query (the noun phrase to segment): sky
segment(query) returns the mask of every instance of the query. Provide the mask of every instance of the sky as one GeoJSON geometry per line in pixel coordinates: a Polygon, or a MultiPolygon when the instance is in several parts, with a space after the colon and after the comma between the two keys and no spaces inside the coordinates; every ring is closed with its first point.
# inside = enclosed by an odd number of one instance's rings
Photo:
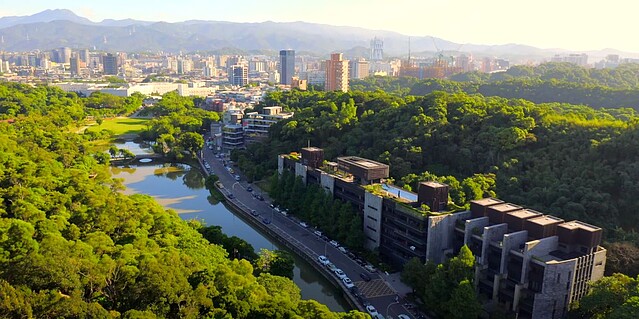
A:
{"type": "Polygon", "coordinates": [[[639,29],[636,24],[639,2],[631,0],[429,0],[197,0],[22,0],[13,2],[11,6],[0,6],[0,16],[29,15],[48,9],[68,9],[93,21],[130,18],[139,20],[176,22],[195,19],[240,22],[255,22],[272,21],[281,22],[300,21],[394,31],[411,36],[432,36],[459,43],[488,44],[504,44],[513,43],[529,45],[541,48],[560,48],[576,51],[596,50],[610,48],[631,52],[639,52],[639,42],[635,30],[639,29]]]}

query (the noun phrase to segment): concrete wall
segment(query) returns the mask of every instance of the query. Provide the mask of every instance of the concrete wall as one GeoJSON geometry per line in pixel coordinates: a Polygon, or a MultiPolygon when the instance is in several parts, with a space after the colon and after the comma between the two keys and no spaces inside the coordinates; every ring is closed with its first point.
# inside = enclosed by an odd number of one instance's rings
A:
{"type": "Polygon", "coordinates": [[[278,171],[279,175],[283,174],[284,166],[284,157],[283,155],[279,155],[278,158],[278,171]]]}
{"type": "Polygon", "coordinates": [[[364,234],[366,235],[365,248],[372,250],[380,246],[381,234],[382,208],[383,198],[366,191],[364,195],[364,207],[363,226],[364,234]]]}
{"type": "Polygon", "coordinates": [[[335,181],[334,177],[326,173],[322,172],[321,171],[320,183],[323,189],[332,195],[334,192],[334,185],[335,181]]]}
{"type": "Polygon", "coordinates": [[[296,163],[295,164],[295,175],[301,177],[302,181],[303,181],[304,185],[306,185],[307,179],[307,174],[306,172],[308,167],[298,162],[296,163]]]}
{"type": "MultiPolygon", "coordinates": [[[[524,230],[522,231],[506,234],[503,236],[502,245],[502,253],[501,262],[500,273],[505,274],[507,271],[507,265],[508,255],[511,250],[518,250],[520,245],[524,244],[528,237],[528,232],[524,230]]],[[[516,278],[517,282],[521,278],[516,278]]]]}
{"type": "Polygon", "coordinates": [[[478,261],[479,264],[484,265],[488,265],[487,259],[488,249],[491,241],[497,242],[502,240],[503,236],[508,230],[508,225],[504,223],[505,224],[500,224],[484,227],[482,249],[482,257],[478,261]]]}
{"type": "Polygon", "coordinates": [[[466,220],[465,226],[465,230],[464,245],[468,245],[473,234],[473,229],[476,228],[480,229],[483,234],[483,228],[489,225],[489,218],[487,217],[482,217],[478,218],[466,220]]]}
{"type": "Polygon", "coordinates": [[[563,317],[567,311],[569,302],[569,291],[572,278],[576,265],[576,259],[560,262],[550,262],[545,264],[544,277],[542,289],[541,293],[535,294],[532,318],[547,318],[558,319],[563,317]]]}
{"type": "Polygon", "coordinates": [[[523,261],[522,277],[521,282],[526,283],[528,280],[529,264],[534,256],[543,256],[547,255],[558,248],[558,236],[551,236],[553,237],[548,237],[537,240],[528,241],[525,245],[523,255],[524,256],[523,261]]]}
{"type": "Polygon", "coordinates": [[[452,252],[453,246],[454,229],[456,221],[470,217],[470,211],[462,212],[439,216],[429,216],[427,222],[427,236],[426,259],[437,263],[441,263],[445,261],[447,252],[452,252]]]}

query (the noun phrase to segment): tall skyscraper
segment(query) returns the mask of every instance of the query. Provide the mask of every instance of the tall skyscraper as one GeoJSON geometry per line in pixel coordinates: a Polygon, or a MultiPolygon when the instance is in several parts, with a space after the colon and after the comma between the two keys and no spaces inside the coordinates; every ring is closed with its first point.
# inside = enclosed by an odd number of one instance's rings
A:
{"type": "Polygon", "coordinates": [[[79,53],[79,57],[81,61],[87,64],[89,63],[90,55],[89,50],[87,49],[83,49],[78,51],[79,53]]]}
{"type": "Polygon", "coordinates": [[[75,55],[70,58],[70,72],[72,77],[75,76],[79,76],[80,74],[80,59],[78,55],[75,55]]]}
{"type": "Polygon", "coordinates": [[[378,61],[383,60],[383,41],[375,36],[370,42],[370,60],[373,61],[378,61]]]}
{"type": "Polygon", "coordinates": [[[232,85],[243,86],[247,85],[248,83],[248,67],[244,65],[234,65],[229,68],[228,77],[229,75],[229,81],[232,85]]]}
{"type": "Polygon", "coordinates": [[[103,74],[106,75],[116,75],[118,74],[118,70],[117,57],[114,55],[110,53],[106,54],[108,55],[103,56],[103,74]]]}
{"type": "Polygon", "coordinates": [[[60,63],[70,63],[71,53],[72,53],[71,48],[67,47],[63,47],[59,49],[59,57],[60,63]]]}
{"type": "Polygon", "coordinates": [[[348,80],[349,76],[349,66],[348,68],[349,61],[343,59],[342,53],[331,53],[331,59],[326,61],[326,72],[325,91],[333,91],[340,90],[344,92],[348,92],[349,84],[348,80]]]}
{"type": "Polygon", "coordinates": [[[280,62],[279,66],[280,80],[280,84],[289,85],[291,84],[291,80],[294,75],[295,71],[295,50],[280,50],[280,62]]]}

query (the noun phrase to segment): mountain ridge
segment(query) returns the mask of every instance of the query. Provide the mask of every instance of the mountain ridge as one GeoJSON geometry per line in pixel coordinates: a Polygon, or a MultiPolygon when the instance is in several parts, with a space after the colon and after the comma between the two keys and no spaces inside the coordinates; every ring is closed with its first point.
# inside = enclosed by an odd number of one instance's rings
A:
{"type": "MultiPolygon", "coordinates": [[[[324,54],[336,51],[351,51],[359,47],[368,47],[370,39],[377,37],[384,39],[384,50],[386,55],[395,56],[407,56],[410,38],[411,51],[424,55],[448,52],[467,52],[479,56],[501,56],[516,60],[529,58],[540,59],[547,58],[555,54],[575,52],[563,49],[543,49],[527,45],[513,43],[492,45],[465,43],[457,43],[432,36],[410,37],[393,31],[383,30],[374,30],[358,27],[311,23],[301,21],[287,22],[266,21],[245,23],[224,21],[190,20],[179,22],[147,21],[128,19],[119,20],[105,19],[97,23],[77,15],[68,9],[55,9],[43,11],[29,16],[13,16],[0,18],[0,35],[3,39],[0,50],[21,51],[40,49],[51,49],[64,46],[75,48],[93,48],[106,51],[165,51],[172,52],[209,51],[227,47],[233,47],[244,51],[259,50],[277,50],[287,48],[324,54]]],[[[608,54],[620,54],[639,58],[639,54],[619,51],[615,49],[586,51],[593,56],[604,56],[608,54]]]]}

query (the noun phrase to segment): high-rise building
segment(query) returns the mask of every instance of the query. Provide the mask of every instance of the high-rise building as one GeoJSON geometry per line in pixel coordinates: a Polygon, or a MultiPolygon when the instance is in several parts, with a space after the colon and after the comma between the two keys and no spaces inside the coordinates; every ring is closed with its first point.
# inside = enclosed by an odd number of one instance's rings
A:
{"type": "Polygon", "coordinates": [[[80,59],[78,55],[75,55],[70,58],[70,72],[72,77],[75,76],[80,76],[80,59]]]}
{"type": "Polygon", "coordinates": [[[280,84],[289,85],[291,84],[291,80],[294,74],[295,70],[295,50],[280,50],[280,61],[279,66],[280,80],[280,84]]]}
{"type": "Polygon", "coordinates": [[[90,58],[90,54],[88,49],[83,49],[78,51],[80,60],[86,64],[88,64],[90,58]]]}
{"type": "Polygon", "coordinates": [[[229,75],[229,81],[232,85],[243,86],[247,85],[248,83],[248,67],[244,65],[234,65],[229,68],[228,77],[229,75]]]}
{"type": "Polygon", "coordinates": [[[62,63],[70,63],[71,53],[72,53],[71,48],[67,47],[63,47],[58,50],[59,54],[59,62],[62,63]]]}
{"type": "Polygon", "coordinates": [[[348,64],[349,60],[344,60],[342,53],[331,53],[331,59],[326,61],[326,72],[325,91],[333,91],[340,90],[344,92],[348,91],[349,86],[348,77],[349,71],[348,64]]]}
{"type": "Polygon", "coordinates": [[[117,75],[118,73],[117,57],[114,55],[110,53],[106,54],[108,55],[103,56],[103,62],[102,60],[103,68],[103,74],[106,75],[117,75]]]}
{"type": "Polygon", "coordinates": [[[370,41],[370,60],[373,61],[378,61],[383,60],[383,40],[376,37],[370,41]]]}
{"type": "Polygon", "coordinates": [[[356,61],[351,61],[349,64],[350,68],[349,73],[351,79],[361,79],[365,78],[369,76],[369,62],[363,59],[360,59],[356,61]]]}

